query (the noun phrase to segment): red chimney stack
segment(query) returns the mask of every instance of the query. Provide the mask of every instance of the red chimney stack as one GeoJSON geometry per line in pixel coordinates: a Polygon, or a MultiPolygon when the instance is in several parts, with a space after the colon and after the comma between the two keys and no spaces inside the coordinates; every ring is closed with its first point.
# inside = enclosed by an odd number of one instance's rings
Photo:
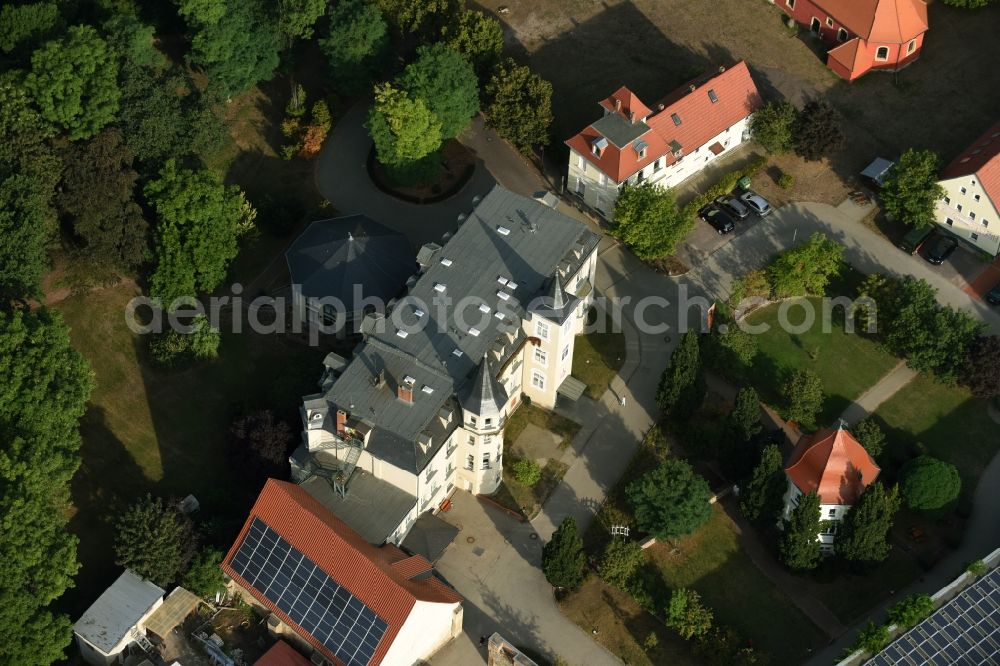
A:
{"type": "Polygon", "coordinates": [[[344,435],[346,428],[347,412],[343,410],[338,410],[336,418],[336,432],[340,435],[344,435]]]}

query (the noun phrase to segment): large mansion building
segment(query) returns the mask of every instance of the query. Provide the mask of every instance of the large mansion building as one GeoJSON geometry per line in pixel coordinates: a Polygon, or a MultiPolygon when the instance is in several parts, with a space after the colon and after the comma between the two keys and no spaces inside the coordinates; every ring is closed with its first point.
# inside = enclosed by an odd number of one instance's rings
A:
{"type": "Polygon", "coordinates": [[[937,204],[936,213],[938,223],[957,236],[992,256],[1000,255],[1000,121],[988,130],[944,169],[939,183],[945,190],[945,196],[937,204]]]}

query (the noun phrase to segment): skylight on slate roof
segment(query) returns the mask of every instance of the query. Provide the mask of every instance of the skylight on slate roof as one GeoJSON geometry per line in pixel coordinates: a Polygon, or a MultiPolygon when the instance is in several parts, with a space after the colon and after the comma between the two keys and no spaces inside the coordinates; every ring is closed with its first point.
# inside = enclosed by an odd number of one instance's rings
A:
{"type": "Polygon", "coordinates": [[[413,312],[413,313],[416,317],[421,318],[425,316],[425,312],[419,308],[415,308],[413,312]]]}
{"type": "Polygon", "coordinates": [[[447,288],[445,284],[443,283],[435,283],[434,286],[434,290],[440,293],[441,293],[445,292],[447,288]]]}
{"type": "Polygon", "coordinates": [[[458,348],[454,348],[452,352],[452,355],[459,358],[463,356],[463,352],[458,348]]]}
{"type": "Polygon", "coordinates": [[[484,303],[479,306],[479,311],[485,314],[490,312],[490,307],[486,304],[484,303]]]}
{"type": "Polygon", "coordinates": [[[443,256],[440,260],[441,265],[446,266],[444,267],[449,267],[451,266],[453,262],[450,258],[444,257],[443,256]]]}
{"type": "Polygon", "coordinates": [[[510,233],[510,229],[506,227],[502,226],[497,226],[497,231],[500,235],[504,236],[508,236],[510,233]]]}
{"type": "Polygon", "coordinates": [[[475,327],[471,327],[469,330],[469,334],[475,337],[479,337],[480,333],[479,329],[475,327]]]}
{"type": "Polygon", "coordinates": [[[403,329],[399,329],[398,331],[397,329],[396,335],[400,338],[404,339],[408,337],[409,333],[403,329]]]}
{"type": "Polygon", "coordinates": [[[502,285],[506,285],[508,283],[508,279],[507,278],[503,276],[499,276],[497,280],[498,283],[502,285]]]}
{"type": "Polygon", "coordinates": [[[501,290],[497,292],[497,295],[501,300],[506,301],[510,299],[510,294],[501,290]]]}
{"type": "Polygon", "coordinates": [[[434,393],[434,389],[430,386],[429,385],[425,385],[421,388],[422,392],[429,395],[434,393]]]}

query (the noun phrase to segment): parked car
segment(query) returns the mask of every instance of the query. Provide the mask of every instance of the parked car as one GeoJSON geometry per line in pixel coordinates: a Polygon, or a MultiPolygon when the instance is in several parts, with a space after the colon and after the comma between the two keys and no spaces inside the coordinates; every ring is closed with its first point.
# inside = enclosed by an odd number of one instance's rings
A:
{"type": "Polygon", "coordinates": [[[1000,281],[985,295],[985,299],[991,304],[996,305],[1000,305],[1000,281]]]}
{"type": "Polygon", "coordinates": [[[725,211],[715,204],[710,204],[699,211],[699,217],[710,224],[717,232],[720,235],[731,232],[735,227],[735,220],[725,211]]]}
{"type": "Polygon", "coordinates": [[[900,242],[899,247],[912,255],[918,252],[934,231],[934,225],[932,225],[915,228],[908,232],[900,242]]]}
{"type": "Polygon", "coordinates": [[[720,197],[716,200],[717,205],[732,216],[739,220],[746,219],[750,214],[750,209],[735,196],[727,195],[720,197]]]}
{"type": "Polygon", "coordinates": [[[930,242],[925,255],[925,259],[930,263],[934,265],[941,265],[957,248],[958,244],[957,240],[952,237],[943,235],[939,235],[930,242]]]}
{"type": "Polygon", "coordinates": [[[766,216],[773,211],[768,201],[752,190],[748,190],[739,197],[749,208],[762,217],[766,216]]]}

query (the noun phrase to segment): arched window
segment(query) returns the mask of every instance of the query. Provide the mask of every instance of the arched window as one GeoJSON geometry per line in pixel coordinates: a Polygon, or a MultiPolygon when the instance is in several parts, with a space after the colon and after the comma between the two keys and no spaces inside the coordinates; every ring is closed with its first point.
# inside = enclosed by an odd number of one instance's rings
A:
{"type": "Polygon", "coordinates": [[[879,46],[876,52],[876,60],[884,61],[888,59],[889,55],[889,47],[885,46],[879,46]]]}

